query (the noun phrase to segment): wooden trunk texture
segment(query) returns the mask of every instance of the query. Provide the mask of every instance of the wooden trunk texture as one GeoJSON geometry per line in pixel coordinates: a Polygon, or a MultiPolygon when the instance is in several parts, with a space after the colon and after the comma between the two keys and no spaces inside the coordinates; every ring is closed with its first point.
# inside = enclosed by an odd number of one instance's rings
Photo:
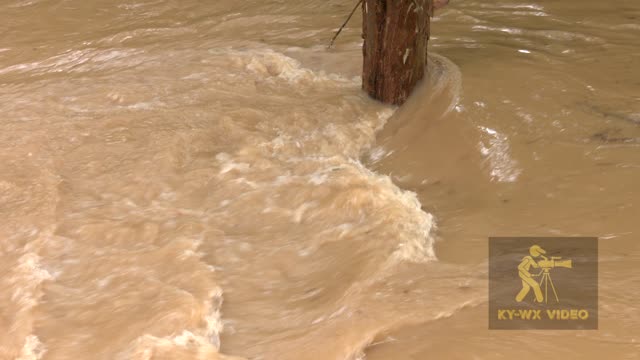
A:
{"type": "Polygon", "coordinates": [[[364,0],[363,7],[363,89],[372,97],[385,103],[399,105],[405,102],[419,81],[424,77],[427,58],[427,46],[430,30],[430,16],[433,11],[433,0],[364,0]]]}

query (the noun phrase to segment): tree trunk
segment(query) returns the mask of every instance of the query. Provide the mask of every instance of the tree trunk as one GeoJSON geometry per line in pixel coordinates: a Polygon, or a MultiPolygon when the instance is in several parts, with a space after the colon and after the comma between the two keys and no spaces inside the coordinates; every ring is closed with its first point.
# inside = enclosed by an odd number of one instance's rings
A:
{"type": "Polygon", "coordinates": [[[430,24],[430,17],[433,12],[433,0],[364,0],[363,7],[363,36],[364,40],[363,51],[364,60],[363,65],[363,89],[372,97],[383,102],[398,105],[402,104],[409,96],[418,82],[423,78],[427,59],[427,43],[429,38],[430,24]]]}

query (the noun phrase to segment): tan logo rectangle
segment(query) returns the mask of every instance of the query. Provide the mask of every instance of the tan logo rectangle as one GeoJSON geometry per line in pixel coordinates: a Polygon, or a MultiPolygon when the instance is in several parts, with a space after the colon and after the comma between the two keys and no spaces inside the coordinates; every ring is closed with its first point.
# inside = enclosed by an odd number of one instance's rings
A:
{"type": "Polygon", "coordinates": [[[489,329],[597,329],[598,323],[598,239],[593,237],[585,238],[564,237],[554,238],[512,237],[491,237],[489,241],[489,329]]]}

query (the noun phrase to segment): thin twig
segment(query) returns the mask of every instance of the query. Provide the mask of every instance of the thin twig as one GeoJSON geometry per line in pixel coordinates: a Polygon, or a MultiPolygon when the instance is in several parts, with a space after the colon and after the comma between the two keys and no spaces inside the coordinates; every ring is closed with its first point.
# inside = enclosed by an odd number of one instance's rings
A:
{"type": "Polygon", "coordinates": [[[342,25],[336,33],[332,39],[331,42],[327,48],[328,49],[330,49],[333,45],[335,41],[343,29],[348,23],[354,14],[358,7],[362,4],[363,0],[359,0],[344,23],[342,25]]]}

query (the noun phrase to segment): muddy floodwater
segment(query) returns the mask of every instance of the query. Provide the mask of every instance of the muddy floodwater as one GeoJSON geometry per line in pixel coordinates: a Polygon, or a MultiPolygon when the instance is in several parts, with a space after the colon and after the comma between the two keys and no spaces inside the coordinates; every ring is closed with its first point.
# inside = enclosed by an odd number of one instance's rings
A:
{"type": "Polygon", "coordinates": [[[0,11],[0,359],[41,360],[118,359],[408,360],[413,359],[640,359],[640,2],[636,0],[453,1],[434,16],[429,50],[429,76],[404,106],[397,108],[373,102],[361,90],[361,15],[358,11],[330,51],[325,47],[356,1],[339,0],[127,0],[3,0],[0,11]],[[488,331],[488,240],[489,236],[599,236],[599,330],[561,331],[488,331]]]}

